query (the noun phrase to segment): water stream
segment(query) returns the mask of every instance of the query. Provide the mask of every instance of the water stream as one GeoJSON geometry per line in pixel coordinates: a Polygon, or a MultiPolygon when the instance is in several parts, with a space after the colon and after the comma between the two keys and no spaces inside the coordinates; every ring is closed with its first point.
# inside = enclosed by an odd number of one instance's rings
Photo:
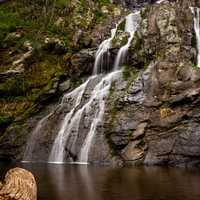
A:
{"type": "Polygon", "coordinates": [[[26,145],[25,152],[24,150],[23,162],[28,162],[33,160],[33,159],[32,155],[33,157],[34,149],[37,141],[37,137],[38,131],[39,133],[41,129],[45,123],[53,113],[50,113],[50,114],[41,119],[37,124],[30,136],[26,145]]]}
{"type": "Polygon", "coordinates": [[[95,61],[94,65],[93,74],[99,74],[104,72],[104,69],[108,69],[109,68],[110,58],[110,54],[109,49],[110,49],[112,45],[112,41],[115,36],[117,30],[118,24],[117,24],[114,29],[111,30],[111,37],[103,41],[100,45],[98,49],[96,54],[95,61]]]}
{"type": "Polygon", "coordinates": [[[80,121],[81,115],[81,114],[73,116],[76,111],[77,107],[80,105],[83,95],[88,84],[90,80],[94,78],[95,77],[90,77],[89,79],[77,88],[70,93],[65,96],[64,98],[72,97],[75,101],[75,105],[74,105],[69,113],[67,113],[62,123],[61,127],[57,136],[54,142],[49,158],[49,162],[53,162],[60,163],[64,162],[64,159],[65,145],[68,138],[71,130],[74,124],[73,122],[77,123],[77,126],[80,121]],[[75,119],[74,121],[72,118],[72,117],[75,119]]]}
{"type": "Polygon", "coordinates": [[[197,57],[197,67],[200,67],[200,8],[196,8],[192,7],[191,10],[194,16],[194,27],[196,38],[197,54],[198,52],[197,57]]]}
{"type": "MultiPolygon", "coordinates": [[[[102,42],[96,54],[96,55],[93,73],[95,75],[91,77],[84,83],[78,88],[71,92],[77,99],[75,104],[70,112],[66,115],[64,119],[60,130],[56,138],[51,151],[49,158],[49,162],[58,163],[63,163],[65,158],[64,159],[65,146],[68,138],[72,131],[72,128],[75,127],[77,133],[75,135],[77,136],[71,141],[75,146],[78,133],[79,125],[81,122],[81,116],[85,113],[91,113],[92,110],[94,110],[94,118],[91,123],[90,128],[82,147],[81,146],[80,152],[78,158],[78,162],[84,163],[88,163],[88,155],[90,147],[92,143],[93,138],[95,134],[96,128],[103,118],[105,103],[105,98],[109,91],[112,82],[118,72],[111,73],[107,75],[103,78],[101,78],[103,70],[109,59],[109,50],[112,44],[112,39],[114,38],[117,28],[117,24],[115,28],[111,30],[111,37],[102,42]],[[100,82],[95,86],[91,92],[91,95],[89,99],[85,104],[81,105],[81,100],[89,81],[96,77],[99,76],[100,82]],[[97,107],[93,107],[94,102],[96,102],[97,107]],[[105,54],[107,61],[104,60],[105,54]],[[79,105],[81,108],[77,109],[79,105]]],[[[74,148],[72,144],[70,149],[74,148]]]]}
{"type": "Polygon", "coordinates": [[[92,93],[91,97],[89,101],[85,106],[85,108],[89,111],[92,109],[91,102],[95,100],[98,102],[98,108],[95,113],[94,119],[92,121],[90,128],[89,133],[88,133],[82,148],[81,149],[79,159],[80,162],[88,162],[88,156],[89,152],[92,142],[94,136],[99,122],[100,122],[104,119],[103,118],[105,107],[105,100],[107,95],[108,95],[112,82],[118,79],[121,74],[121,73],[120,69],[119,71],[115,71],[110,73],[104,77],[94,89],[92,93]]]}
{"type": "Polygon", "coordinates": [[[134,35],[136,31],[139,24],[140,18],[140,13],[139,11],[134,13],[129,14],[126,18],[125,28],[125,32],[129,33],[129,35],[130,35],[126,44],[120,48],[119,53],[118,51],[117,57],[115,61],[114,68],[116,70],[118,69],[125,63],[128,51],[129,48],[134,37],[134,35]]]}
{"type": "MultiPolygon", "coordinates": [[[[140,13],[136,12],[131,14],[126,17],[126,23],[124,31],[130,33],[130,37],[128,40],[127,44],[120,49],[115,63],[115,67],[110,66],[110,54],[109,50],[112,46],[112,41],[116,34],[118,25],[116,25],[114,29],[111,30],[111,37],[103,41],[100,45],[97,51],[94,64],[93,75],[87,79],[84,83],[69,93],[65,94],[60,105],[61,110],[65,108],[65,104],[68,104],[68,100],[72,101],[71,106],[61,122],[58,132],[55,138],[49,155],[48,162],[53,163],[64,163],[66,159],[66,151],[70,155],[71,161],[75,161],[81,163],[88,163],[90,160],[90,154],[91,148],[94,143],[95,136],[97,131],[97,128],[103,121],[106,103],[112,83],[120,79],[122,72],[120,69],[120,64],[124,62],[127,52],[139,23],[140,13]],[[82,124],[87,123],[87,132],[83,130],[82,124]],[[109,71],[112,71],[106,74],[104,74],[109,71]]],[[[43,129],[48,120],[48,115],[38,123],[31,136],[31,140],[43,129]]],[[[24,160],[31,160],[34,149],[35,140],[32,144],[25,152],[24,160]]],[[[49,114],[53,115],[54,113],[49,114]]]]}

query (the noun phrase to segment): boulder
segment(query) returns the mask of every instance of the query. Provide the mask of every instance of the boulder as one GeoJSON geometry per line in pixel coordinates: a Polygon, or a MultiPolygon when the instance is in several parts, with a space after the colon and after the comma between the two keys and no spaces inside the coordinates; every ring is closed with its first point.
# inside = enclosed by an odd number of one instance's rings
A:
{"type": "Polygon", "coordinates": [[[4,182],[1,184],[0,185],[0,200],[37,200],[37,187],[35,179],[32,173],[24,169],[20,168],[14,168],[10,170],[6,173],[6,174],[4,182]]]}
{"type": "Polygon", "coordinates": [[[67,80],[65,81],[60,84],[59,85],[59,91],[64,92],[65,92],[70,89],[71,84],[70,80],[67,80]]]}

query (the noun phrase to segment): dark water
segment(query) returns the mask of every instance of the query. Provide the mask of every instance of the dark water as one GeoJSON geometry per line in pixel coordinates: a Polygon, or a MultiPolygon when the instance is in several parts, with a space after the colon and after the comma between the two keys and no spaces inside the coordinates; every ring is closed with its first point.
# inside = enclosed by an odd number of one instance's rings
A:
{"type": "MultiPolygon", "coordinates": [[[[22,164],[14,165],[23,167],[31,171],[35,175],[38,185],[38,192],[39,200],[200,200],[200,170],[194,170],[174,169],[151,167],[138,167],[117,169],[106,167],[100,167],[81,165],[64,165],[42,164],[30,164],[22,164]]],[[[1,178],[4,176],[6,171],[13,166],[1,162],[0,167],[0,174],[1,178]]]]}

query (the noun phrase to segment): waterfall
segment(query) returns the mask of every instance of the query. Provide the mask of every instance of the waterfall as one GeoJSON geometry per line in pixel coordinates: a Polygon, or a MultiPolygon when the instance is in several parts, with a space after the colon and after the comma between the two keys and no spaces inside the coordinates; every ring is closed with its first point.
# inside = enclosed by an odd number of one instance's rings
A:
{"type": "Polygon", "coordinates": [[[120,68],[124,63],[125,62],[129,47],[130,47],[131,43],[132,40],[139,24],[140,18],[140,12],[138,11],[139,12],[129,14],[126,18],[125,28],[125,32],[128,32],[130,35],[126,44],[120,48],[120,49],[118,53],[115,61],[114,68],[116,70],[120,68]]]}
{"type": "Polygon", "coordinates": [[[98,123],[100,123],[103,119],[104,112],[105,108],[105,99],[109,92],[111,85],[113,81],[118,79],[121,73],[120,69],[119,71],[115,71],[110,73],[104,77],[94,89],[90,100],[88,104],[86,104],[86,106],[88,110],[92,109],[90,103],[95,100],[98,101],[98,108],[99,108],[96,112],[93,120],[90,127],[89,133],[88,133],[80,153],[79,160],[81,162],[88,162],[88,157],[90,148],[92,144],[93,139],[95,135],[96,130],[98,123]]]}
{"type": "MultiPolygon", "coordinates": [[[[140,12],[136,12],[131,14],[126,17],[125,31],[130,33],[130,36],[126,45],[125,45],[120,49],[117,57],[115,62],[114,71],[106,75],[97,85],[94,89],[92,93],[91,98],[87,106],[89,110],[92,108],[90,104],[94,99],[98,101],[99,110],[96,111],[94,118],[91,124],[90,129],[85,140],[80,152],[79,157],[79,161],[82,162],[88,162],[88,158],[89,154],[96,131],[96,129],[98,125],[103,119],[104,112],[105,110],[105,106],[106,96],[108,95],[112,82],[116,80],[120,77],[121,73],[121,70],[119,70],[119,64],[124,61],[123,60],[127,52],[138,26],[138,19],[140,19],[140,12]]],[[[117,29],[117,25],[116,28],[112,30],[110,39],[104,41],[100,46],[99,51],[97,51],[95,63],[94,68],[94,72],[97,73],[98,71],[102,72],[102,65],[104,65],[103,54],[110,51],[108,51],[111,46],[112,42],[112,40],[114,37],[117,29]]]]}
{"type": "MultiPolygon", "coordinates": [[[[88,153],[92,138],[91,135],[94,134],[96,127],[98,124],[97,122],[99,121],[104,112],[103,110],[104,104],[104,97],[109,91],[110,86],[110,82],[105,86],[107,79],[103,78],[97,86],[93,90],[90,98],[88,102],[78,108],[81,102],[82,97],[87,86],[89,81],[98,76],[98,74],[103,72],[103,66],[109,64],[109,50],[111,47],[113,37],[114,38],[117,28],[117,24],[116,27],[111,30],[111,37],[103,41],[100,45],[96,55],[93,73],[95,75],[91,77],[84,83],[79,87],[66,96],[75,96],[77,99],[75,104],[69,113],[65,117],[59,132],[54,142],[49,158],[49,162],[60,163],[64,162],[64,157],[65,147],[68,139],[72,131],[72,127],[76,129],[76,134],[73,140],[71,145],[71,149],[73,149],[76,142],[78,131],[79,125],[81,121],[81,117],[84,112],[89,112],[93,108],[92,105],[94,101],[98,101],[99,105],[100,105],[96,112],[95,119],[91,124],[90,130],[94,130],[92,134],[89,130],[88,136],[85,141],[84,146],[87,150],[88,153]],[[104,60],[105,54],[107,61],[104,60]],[[96,119],[97,116],[99,119],[96,119]],[[91,138],[88,140],[87,138],[91,138]]],[[[87,162],[87,159],[81,159],[82,162],[87,162]]],[[[85,150],[81,150],[82,153],[85,150]]]]}
{"type": "MultiPolygon", "coordinates": [[[[99,47],[96,54],[94,66],[93,75],[87,79],[84,83],[69,93],[65,94],[60,105],[59,103],[58,109],[50,114],[55,121],[55,122],[59,122],[57,118],[58,115],[62,110],[67,108],[67,112],[61,122],[54,125],[59,127],[57,136],[55,138],[49,154],[48,162],[61,163],[65,162],[67,153],[68,152],[68,157],[73,158],[73,161],[79,161],[77,162],[87,163],[91,160],[90,155],[91,150],[95,143],[95,137],[97,132],[97,128],[103,123],[106,102],[112,83],[120,79],[122,72],[118,67],[104,76],[105,66],[109,65],[109,57],[110,55],[109,50],[112,45],[112,41],[117,31],[117,24],[114,29],[111,30],[111,37],[103,41],[99,47]]],[[[126,17],[126,22],[125,31],[131,33],[129,40],[126,46],[126,50],[129,47],[135,31],[138,25],[136,21],[138,13],[132,14],[126,17]]],[[[40,121],[32,133],[32,139],[36,145],[36,140],[34,135],[39,135],[48,125],[49,115],[40,121]]],[[[29,154],[33,152],[35,148],[33,144],[29,150],[29,154]]],[[[49,135],[51,135],[50,131],[49,135]]]]}
{"type": "Polygon", "coordinates": [[[109,68],[110,56],[109,49],[111,48],[113,37],[114,39],[117,29],[118,25],[117,24],[115,28],[111,30],[111,37],[103,41],[100,45],[96,54],[95,62],[94,67],[93,74],[97,74],[102,73],[104,72],[104,68],[109,68]]]}
{"type": "Polygon", "coordinates": [[[194,16],[194,26],[196,38],[197,44],[197,49],[198,53],[197,58],[197,67],[200,67],[200,8],[196,8],[192,7],[191,10],[194,16]]]}
{"type": "MultiPolygon", "coordinates": [[[[54,142],[49,158],[49,162],[63,163],[64,159],[65,145],[70,133],[73,123],[72,117],[75,112],[77,108],[80,104],[85,90],[90,80],[94,78],[93,76],[77,88],[70,93],[66,94],[63,99],[69,98],[75,99],[75,106],[74,104],[70,112],[67,113],[64,119],[58,134],[54,142]]],[[[78,115],[76,119],[75,117],[75,122],[79,122],[80,120],[80,116],[82,115],[78,115]]]]}
{"type": "Polygon", "coordinates": [[[50,113],[50,114],[46,116],[40,120],[35,128],[32,133],[30,138],[28,139],[28,143],[27,143],[23,158],[23,162],[29,162],[33,160],[32,157],[33,157],[33,153],[35,145],[37,141],[37,135],[38,133],[41,129],[43,125],[49,118],[53,113],[50,113]]]}

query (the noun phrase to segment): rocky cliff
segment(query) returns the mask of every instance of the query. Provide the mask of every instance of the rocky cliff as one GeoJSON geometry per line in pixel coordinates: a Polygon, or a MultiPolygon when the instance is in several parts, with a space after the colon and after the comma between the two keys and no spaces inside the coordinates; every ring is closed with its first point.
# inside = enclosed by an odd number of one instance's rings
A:
{"type": "MultiPolygon", "coordinates": [[[[100,127],[92,153],[93,161],[98,160],[99,151],[107,157],[101,161],[107,161],[122,165],[148,164],[180,166],[199,166],[200,157],[199,134],[200,130],[198,108],[200,100],[200,72],[196,65],[197,52],[193,21],[193,15],[189,6],[200,6],[198,1],[176,0],[178,1],[165,1],[159,4],[151,4],[142,10],[142,20],[130,47],[127,62],[123,70],[123,80],[112,85],[106,108],[104,124],[100,127]],[[101,143],[105,144],[106,148],[101,148],[101,143]],[[104,138],[102,143],[102,134],[104,138]]],[[[34,128],[39,120],[54,109],[63,93],[70,91],[91,74],[94,61],[94,57],[97,47],[102,40],[108,36],[110,28],[113,27],[113,22],[117,21],[125,15],[126,11],[116,4],[105,1],[94,2],[89,0],[84,3],[73,4],[73,0],[67,6],[59,0],[57,6],[50,4],[40,7],[40,0],[38,4],[27,1],[14,1],[4,3],[0,10],[3,14],[3,20],[0,25],[0,36],[1,44],[0,59],[1,63],[0,84],[0,102],[1,108],[0,123],[1,131],[0,143],[1,147],[0,152],[1,159],[21,159],[28,136],[34,128]],[[32,17],[26,13],[26,9],[22,9],[25,4],[30,12],[35,11],[32,17]],[[15,18],[16,22],[5,23],[8,17],[15,18]],[[21,16],[27,16],[28,25],[21,21],[21,16]],[[45,18],[41,18],[40,12],[44,12],[45,18]]],[[[113,1],[113,3],[119,3],[125,6],[137,7],[147,2],[154,3],[150,1],[113,1]]],[[[40,137],[43,148],[50,149],[52,135],[47,137],[40,137]]],[[[119,36],[110,51],[114,59],[119,48],[117,43],[121,41],[119,36]]],[[[46,130],[52,130],[58,117],[56,114],[46,130]]]]}
{"type": "Polygon", "coordinates": [[[165,1],[163,3],[151,6],[144,12],[142,24],[132,44],[129,57],[129,61],[124,72],[125,78],[129,78],[133,73],[136,81],[130,81],[130,84],[124,90],[115,91],[110,101],[111,106],[107,113],[107,130],[106,134],[114,153],[119,159],[128,164],[140,164],[179,165],[199,165],[200,146],[199,145],[199,119],[198,115],[199,95],[199,83],[200,73],[196,65],[197,50],[196,49],[196,41],[193,28],[193,16],[189,6],[195,6],[195,2],[181,1],[175,1],[171,2],[165,1]]]}

